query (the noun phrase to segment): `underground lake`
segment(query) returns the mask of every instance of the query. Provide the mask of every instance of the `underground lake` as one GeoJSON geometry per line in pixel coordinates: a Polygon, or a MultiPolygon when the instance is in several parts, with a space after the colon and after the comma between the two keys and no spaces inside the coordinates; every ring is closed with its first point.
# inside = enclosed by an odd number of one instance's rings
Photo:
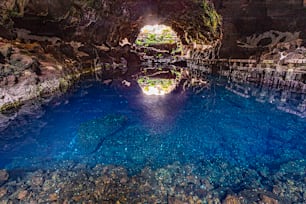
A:
{"type": "MultiPolygon", "coordinates": [[[[250,84],[240,85],[250,90],[250,97],[241,96],[231,89],[235,83],[221,77],[207,77],[207,84],[199,93],[192,89],[183,90],[181,87],[166,95],[145,95],[135,80],[128,88],[115,80],[111,85],[106,85],[92,77],[86,77],[63,96],[55,98],[45,104],[30,103],[25,112],[16,117],[0,134],[0,168],[5,168],[24,183],[28,178],[43,179],[38,188],[47,189],[45,197],[52,191],[58,190],[60,195],[66,195],[70,190],[66,185],[78,185],[71,181],[67,182],[66,178],[77,179],[86,184],[79,189],[80,193],[94,191],[95,182],[106,174],[110,180],[103,185],[119,185],[124,196],[130,195],[132,202],[139,200],[138,196],[146,196],[157,193],[163,198],[167,195],[157,191],[162,187],[174,195],[194,191],[196,196],[206,196],[210,193],[223,197],[230,188],[235,193],[247,189],[256,189],[269,190],[283,187],[284,179],[288,178],[293,183],[300,186],[300,193],[303,193],[306,147],[305,141],[306,123],[305,115],[298,115],[285,112],[282,107],[294,109],[305,99],[305,95],[292,93],[285,103],[282,99],[283,91],[271,90],[266,96],[262,96],[268,89],[250,84]],[[136,197],[131,196],[130,186],[137,188],[136,197]],[[27,177],[22,171],[35,171],[27,177]],[[142,190],[147,186],[149,192],[142,190]],[[137,181],[143,179],[148,181],[137,181]]],[[[290,190],[285,189],[285,193],[290,194],[290,190]]],[[[112,192],[116,197],[120,192],[112,192]]],[[[72,190],[78,186],[71,186],[72,190]]]]}
{"type": "Polygon", "coordinates": [[[306,0],[260,0],[101,0],[0,0],[0,204],[193,204],[306,204],[306,0]]]}

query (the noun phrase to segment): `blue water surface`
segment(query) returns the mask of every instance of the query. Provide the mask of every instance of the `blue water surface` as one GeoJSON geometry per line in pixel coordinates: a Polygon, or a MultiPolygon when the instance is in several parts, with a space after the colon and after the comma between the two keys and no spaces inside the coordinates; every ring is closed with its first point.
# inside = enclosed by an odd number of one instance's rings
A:
{"type": "MultiPolygon", "coordinates": [[[[20,115],[4,130],[0,134],[0,168],[14,169],[19,168],[45,168],[54,164],[72,160],[77,163],[89,165],[104,164],[122,165],[128,169],[131,173],[135,173],[146,166],[157,168],[175,162],[186,164],[200,165],[202,161],[219,160],[242,167],[251,168],[267,167],[271,169],[279,167],[283,163],[294,160],[305,159],[306,151],[306,134],[305,103],[305,95],[290,93],[289,98],[284,99],[284,92],[277,90],[273,90],[242,84],[246,91],[241,94],[234,90],[232,84],[223,79],[212,78],[208,80],[210,85],[201,92],[196,94],[190,90],[186,91],[178,90],[165,96],[145,96],[134,81],[130,88],[114,83],[110,86],[104,85],[99,81],[88,79],[81,82],[69,92],[63,96],[55,99],[44,105],[36,107],[27,114],[20,115]],[[127,117],[127,123],[115,133],[106,135],[95,151],[90,153],[81,151],[77,140],[81,125],[114,114],[127,117]]],[[[95,132],[95,126],[91,126],[92,131],[95,132]]]]}

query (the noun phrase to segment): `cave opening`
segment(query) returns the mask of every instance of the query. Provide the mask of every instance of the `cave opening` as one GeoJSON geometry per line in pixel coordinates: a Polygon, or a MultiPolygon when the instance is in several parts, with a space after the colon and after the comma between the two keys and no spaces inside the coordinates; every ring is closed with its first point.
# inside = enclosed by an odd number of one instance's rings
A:
{"type": "Polygon", "coordinates": [[[181,54],[182,44],[180,39],[175,31],[169,26],[162,24],[156,24],[152,25],[148,24],[141,28],[139,33],[135,42],[135,45],[139,47],[152,48],[163,50],[173,55],[176,55],[181,54]]]}

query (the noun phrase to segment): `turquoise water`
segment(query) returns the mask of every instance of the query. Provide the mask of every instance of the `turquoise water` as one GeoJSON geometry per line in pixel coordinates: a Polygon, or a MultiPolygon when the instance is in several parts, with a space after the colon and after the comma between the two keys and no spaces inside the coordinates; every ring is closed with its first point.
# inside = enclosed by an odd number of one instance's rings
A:
{"type": "Polygon", "coordinates": [[[200,168],[204,161],[221,161],[240,168],[265,169],[273,170],[290,161],[304,160],[306,153],[306,132],[305,105],[306,95],[286,92],[289,97],[285,101],[283,92],[253,85],[241,85],[240,89],[233,89],[238,86],[224,79],[210,78],[209,86],[196,95],[192,90],[186,91],[178,90],[166,96],[145,96],[134,81],[130,87],[121,86],[120,82],[107,86],[96,80],[88,79],[81,82],[63,97],[56,98],[44,105],[37,105],[25,114],[21,114],[11,122],[10,126],[0,132],[0,168],[13,169],[26,169],[47,168],[62,162],[70,160],[91,166],[98,164],[112,164],[126,167],[131,175],[148,166],[154,169],[176,162],[182,164],[191,164],[200,168]],[[242,94],[238,93],[242,86],[242,94]]]}

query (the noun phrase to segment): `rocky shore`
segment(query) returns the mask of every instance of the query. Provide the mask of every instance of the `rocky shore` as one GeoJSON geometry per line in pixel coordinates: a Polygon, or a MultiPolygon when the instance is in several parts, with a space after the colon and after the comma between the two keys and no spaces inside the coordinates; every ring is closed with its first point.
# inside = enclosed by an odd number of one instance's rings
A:
{"type": "Polygon", "coordinates": [[[103,76],[102,79],[107,79],[133,73],[133,69],[128,70],[129,65],[135,69],[139,66],[140,62],[136,54],[132,53],[129,48],[119,46],[111,49],[88,44],[84,44],[77,42],[63,42],[58,39],[29,35],[24,30],[20,30],[20,39],[11,41],[0,38],[0,111],[5,112],[11,109],[17,109],[26,102],[32,99],[42,98],[46,98],[50,97],[56,93],[64,93],[82,74],[91,73],[98,73],[103,76]]]}
{"type": "Polygon", "coordinates": [[[65,74],[63,70],[68,65],[58,61],[51,55],[43,55],[42,47],[36,43],[31,43],[23,44],[16,42],[10,42],[2,39],[0,42],[1,43],[0,56],[2,58],[0,66],[1,67],[0,82],[0,94],[1,92],[0,108],[1,112],[12,108],[16,108],[20,106],[25,102],[33,98],[50,96],[53,93],[57,91],[64,91],[69,85],[72,79],[72,75],[65,74]]]}
{"type": "Polygon", "coordinates": [[[68,161],[58,164],[50,169],[40,169],[32,171],[12,170],[9,171],[5,170],[0,170],[0,203],[121,203],[169,203],[173,204],[194,203],[198,204],[203,203],[209,203],[240,204],[249,203],[272,204],[302,203],[306,200],[305,169],[306,165],[305,161],[299,160],[300,161],[289,162],[282,165],[278,169],[273,171],[264,167],[261,169],[242,169],[221,161],[207,161],[200,165],[184,165],[177,163],[156,169],[146,167],[135,175],[129,175],[127,171],[124,167],[108,165],[97,165],[92,168],[82,164],[78,164],[68,161]]]}

